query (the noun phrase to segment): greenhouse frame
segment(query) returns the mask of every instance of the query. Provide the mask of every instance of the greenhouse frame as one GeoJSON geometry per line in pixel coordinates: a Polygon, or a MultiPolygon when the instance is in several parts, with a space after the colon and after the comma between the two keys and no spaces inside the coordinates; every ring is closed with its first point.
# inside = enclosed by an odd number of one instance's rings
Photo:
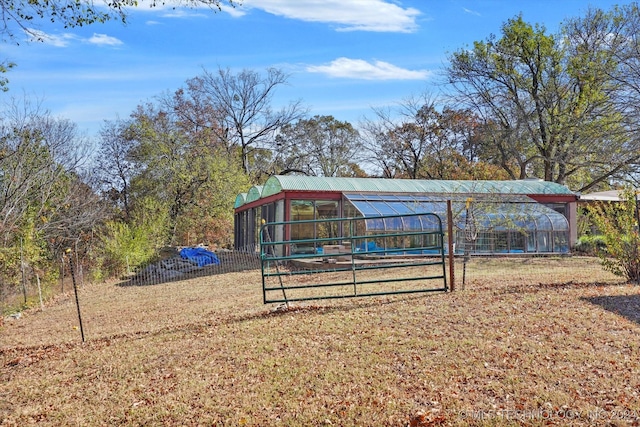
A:
{"type": "Polygon", "coordinates": [[[434,224],[403,218],[384,219],[384,215],[400,215],[418,213],[435,213],[447,227],[447,201],[452,205],[453,247],[456,254],[494,255],[501,254],[568,254],[576,239],[576,203],[579,196],[563,185],[537,180],[485,181],[439,180],[416,180],[373,178],[343,178],[275,175],[269,178],[263,186],[254,186],[246,193],[237,195],[235,207],[234,242],[236,250],[257,251],[260,240],[260,226],[264,223],[290,223],[271,231],[271,239],[304,242],[290,247],[290,255],[322,252],[320,245],[313,243],[313,239],[335,238],[336,244],[353,234],[377,236],[367,244],[381,250],[403,248],[410,254],[412,247],[424,247],[425,243],[416,231],[432,232],[434,224]],[[351,230],[341,227],[341,222],[328,221],[332,226],[323,226],[322,220],[332,220],[337,218],[365,218],[357,223],[362,230],[351,230]],[[403,231],[412,233],[411,238],[398,238],[397,234],[403,231]],[[395,237],[382,237],[386,232],[395,237]]]}

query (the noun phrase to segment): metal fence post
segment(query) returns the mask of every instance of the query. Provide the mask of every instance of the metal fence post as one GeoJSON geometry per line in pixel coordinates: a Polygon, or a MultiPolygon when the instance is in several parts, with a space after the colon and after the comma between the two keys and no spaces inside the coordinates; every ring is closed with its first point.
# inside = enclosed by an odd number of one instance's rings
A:
{"type": "Polygon", "coordinates": [[[452,201],[447,199],[447,221],[448,243],[449,275],[450,291],[454,292],[455,288],[454,260],[453,233],[453,224],[452,201]]]}
{"type": "Polygon", "coordinates": [[[70,272],[71,272],[73,286],[74,288],[75,298],[80,329],[82,342],[84,343],[85,339],[82,320],[80,307],[76,280],[74,268],[73,258],[73,254],[70,254],[71,250],[70,248],[66,250],[69,255],[70,272]]]}

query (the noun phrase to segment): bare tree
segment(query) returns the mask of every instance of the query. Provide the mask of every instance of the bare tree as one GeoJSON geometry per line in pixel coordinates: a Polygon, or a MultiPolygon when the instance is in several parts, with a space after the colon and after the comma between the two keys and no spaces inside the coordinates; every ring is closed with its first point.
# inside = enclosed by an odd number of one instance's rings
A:
{"type": "Polygon", "coordinates": [[[569,44],[571,56],[577,58],[580,62],[595,67],[598,72],[605,73],[609,80],[606,91],[615,109],[620,125],[616,135],[611,127],[602,130],[617,137],[621,142],[612,145],[605,137],[599,151],[600,156],[592,156],[592,163],[586,166],[595,171],[595,178],[584,190],[608,181],[633,181],[640,171],[640,84],[640,9],[637,2],[621,6],[615,6],[609,11],[594,8],[590,8],[583,17],[567,20],[564,30],[566,37],[573,42],[569,44]]]}
{"type": "Polygon", "coordinates": [[[135,171],[135,165],[129,156],[134,142],[127,136],[130,124],[122,119],[112,122],[106,121],[100,131],[99,147],[94,168],[94,175],[97,180],[97,189],[101,192],[122,211],[126,220],[130,214],[130,184],[135,171]]]}
{"type": "Polygon", "coordinates": [[[399,104],[396,110],[384,109],[373,109],[377,119],[366,121],[363,126],[367,140],[367,145],[373,156],[372,161],[380,167],[385,177],[403,177],[413,179],[430,177],[423,167],[426,158],[435,154],[441,147],[443,143],[439,120],[440,115],[436,109],[434,99],[428,94],[409,97],[399,104]]]}
{"type": "Polygon", "coordinates": [[[54,118],[37,103],[31,103],[28,99],[21,103],[13,99],[5,111],[4,117],[0,117],[0,165],[2,172],[0,176],[0,229],[11,232],[27,213],[40,217],[55,211],[58,207],[51,201],[60,196],[60,186],[67,178],[67,173],[80,170],[89,155],[86,150],[89,145],[83,137],[78,134],[76,125],[67,120],[54,118]]]}
{"type": "Polygon", "coordinates": [[[211,106],[216,117],[215,126],[207,126],[207,123],[200,123],[215,133],[217,138],[225,144],[228,150],[239,149],[243,171],[250,175],[259,173],[260,166],[255,164],[254,157],[262,150],[271,150],[274,146],[275,136],[283,126],[303,117],[307,113],[300,101],[293,101],[278,110],[273,110],[271,106],[276,89],[287,82],[288,76],[279,69],[270,68],[264,77],[257,72],[249,70],[244,70],[234,75],[230,70],[221,68],[215,73],[205,70],[203,74],[188,81],[188,89],[195,95],[193,99],[211,106]]]}
{"type": "Polygon", "coordinates": [[[45,269],[56,256],[56,252],[73,243],[83,241],[108,214],[98,197],[83,180],[82,172],[88,153],[84,148],[90,146],[72,122],[52,117],[38,105],[25,101],[20,103],[15,101],[5,109],[0,121],[0,274],[0,286],[13,283],[21,268],[27,263],[34,268],[45,269]]]}
{"type": "Polygon", "coordinates": [[[339,121],[331,116],[316,116],[312,118],[300,120],[294,124],[285,125],[276,139],[278,147],[277,153],[281,156],[278,173],[285,171],[298,171],[308,175],[333,177],[338,176],[354,176],[360,173],[358,165],[363,150],[360,136],[358,132],[350,123],[339,121]]]}

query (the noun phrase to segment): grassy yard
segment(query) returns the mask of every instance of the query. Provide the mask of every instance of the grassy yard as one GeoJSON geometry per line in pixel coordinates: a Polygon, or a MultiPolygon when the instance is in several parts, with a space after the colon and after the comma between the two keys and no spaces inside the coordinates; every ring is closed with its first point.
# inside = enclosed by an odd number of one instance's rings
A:
{"type": "Polygon", "coordinates": [[[82,345],[73,295],[64,295],[40,310],[32,310],[0,327],[0,425],[78,425],[329,426],[532,425],[629,425],[640,421],[640,288],[624,283],[599,269],[596,260],[585,258],[544,259],[474,260],[468,267],[466,288],[451,293],[319,301],[296,304],[282,311],[262,304],[260,271],[234,272],[178,282],[144,286],[120,286],[115,283],[88,285],[81,289],[80,298],[87,342],[82,345]]]}

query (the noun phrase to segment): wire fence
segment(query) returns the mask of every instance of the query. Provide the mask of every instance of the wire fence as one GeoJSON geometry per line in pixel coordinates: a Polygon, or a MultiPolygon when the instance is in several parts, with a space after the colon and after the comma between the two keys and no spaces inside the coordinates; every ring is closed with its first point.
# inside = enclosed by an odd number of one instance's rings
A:
{"type": "Polygon", "coordinates": [[[459,256],[455,258],[455,289],[460,290],[481,286],[492,287],[508,287],[515,291],[522,286],[571,286],[620,283],[625,280],[604,269],[599,259],[592,256],[568,255],[564,256],[473,256],[469,257],[459,256]]]}
{"type": "MultiPolygon", "coordinates": [[[[73,290],[73,283],[68,260],[61,258],[55,265],[57,269],[56,273],[48,272],[39,272],[29,268],[28,263],[21,263],[20,274],[18,281],[0,277],[0,314],[12,314],[28,308],[41,307],[50,299],[73,290]],[[49,277],[56,277],[55,281],[49,277]]],[[[74,272],[76,276],[77,283],[81,286],[85,284],[85,267],[79,262],[74,272]]]]}
{"type": "MultiPolygon", "coordinates": [[[[479,286],[509,288],[516,292],[519,287],[532,285],[539,286],[621,283],[625,280],[603,269],[599,258],[574,254],[563,256],[552,255],[548,256],[468,256],[456,255],[454,263],[454,289],[458,291],[479,286]]],[[[134,270],[116,282],[117,286],[146,286],[242,271],[259,271],[261,267],[260,256],[253,247],[246,250],[221,250],[215,252],[220,264],[200,266],[179,257],[167,258],[134,270]]],[[[11,287],[11,293],[5,289],[0,295],[0,309],[3,315],[11,315],[23,309],[42,306],[46,301],[59,295],[73,293],[73,286],[69,263],[61,260],[59,265],[60,273],[58,281],[45,283],[34,276],[30,277],[18,286],[11,287]]],[[[86,268],[80,262],[75,269],[76,284],[81,287],[90,281],[86,268]]],[[[311,275],[305,275],[305,280],[312,282],[316,279],[311,275]]],[[[256,292],[260,292],[261,284],[256,280],[256,292]]],[[[325,269],[331,266],[327,263],[325,269]]]]}
{"type": "Polygon", "coordinates": [[[235,272],[254,270],[260,269],[260,261],[259,252],[239,250],[234,251],[230,250],[222,250],[213,252],[219,263],[200,266],[195,262],[178,256],[167,258],[137,269],[133,272],[120,283],[119,286],[141,286],[158,284],[173,281],[186,280],[206,276],[235,272]]]}
{"type": "MultiPolygon", "coordinates": [[[[132,269],[116,281],[117,286],[145,286],[233,272],[256,270],[260,270],[260,262],[259,255],[255,250],[245,251],[220,250],[215,252],[220,264],[213,265],[199,266],[195,263],[177,256],[169,257],[147,265],[132,269]]],[[[18,283],[0,285],[0,315],[14,315],[24,309],[42,306],[49,300],[59,295],[73,292],[73,279],[70,268],[73,264],[76,283],[80,288],[90,282],[91,272],[83,263],[76,260],[70,264],[68,258],[61,258],[57,264],[56,280],[47,281],[41,276],[32,271],[24,272],[18,283]]]]}
{"type": "MultiPolygon", "coordinates": [[[[510,254],[489,256],[469,255],[455,255],[454,260],[454,286],[457,291],[472,286],[517,286],[527,284],[565,285],[587,283],[591,284],[621,282],[625,280],[605,270],[597,257],[573,254],[563,255],[519,255],[510,254]]],[[[138,269],[117,283],[120,286],[145,286],[234,272],[251,271],[259,271],[261,267],[260,255],[253,247],[246,250],[218,251],[214,252],[221,263],[199,267],[192,262],[177,257],[165,259],[138,269]]],[[[332,266],[337,270],[345,270],[344,261],[335,263],[323,262],[322,272],[331,272],[332,266]]],[[[308,282],[318,281],[312,274],[301,276],[308,282]]],[[[398,256],[389,255],[389,261],[393,263],[398,256]]],[[[298,270],[300,266],[291,266],[293,270],[298,270]]],[[[449,261],[447,257],[447,271],[449,274],[449,261]]],[[[260,283],[256,283],[256,290],[260,289],[260,283]]],[[[384,257],[379,257],[379,262],[384,262],[384,257]]],[[[287,267],[286,260],[281,266],[287,267]]]]}

